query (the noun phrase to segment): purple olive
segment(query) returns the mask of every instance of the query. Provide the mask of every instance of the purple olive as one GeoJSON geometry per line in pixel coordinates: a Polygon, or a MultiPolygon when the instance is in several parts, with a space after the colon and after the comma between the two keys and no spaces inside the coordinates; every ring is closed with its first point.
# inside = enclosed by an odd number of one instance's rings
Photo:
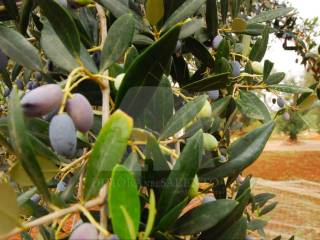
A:
{"type": "Polygon", "coordinates": [[[112,235],[108,237],[107,240],[119,240],[119,237],[116,235],[112,235]]]}
{"type": "Polygon", "coordinates": [[[4,70],[7,66],[8,62],[8,58],[0,49],[0,70],[4,70]]]}
{"type": "Polygon", "coordinates": [[[24,89],[24,85],[22,81],[18,79],[15,81],[15,83],[16,85],[19,90],[23,90],[24,89]]]}
{"type": "Polygon", "coordinates": [[[58,108],[59,108],[63,98],[63,93],[59,85],[55,84],[48,84],[37,88],[25,94],[21,101],[21,104],[23,108],[26,115],[30,117],[39,117],[49,113],[50,112],[58,108]]]}
{"type": "Polygon", "coordinates": [[[38,86],[39,88],[39,83],[37,81],[33,81],[32,84],[32,90],[37,88],[38,86]]]}
{"type": "Polygon", "coordinates": [[[232,61],[230,62],[232,69],[232,73],[230,74],[234,77],[236,77],[240,75],[241,70],[241,66],[239,62],[237,61],[232,61]]]}
{"type": "Polygon", "coordinates": [[[290,119],[290,114],[287,112],[286,111],[283,115],[283,119],[287,121],[291,120],[290,119]]]}
{"type": "Polygon", "coordinates": [[[11,93],[11,89],[10,89],[7,87],[5,87],[4,92],[4,97],[9,97],[10,93],[11,93]]]}
{"type": "Polygon", "coordinates": [[[42,79],[42,73],[37,71],[34,73],[34,76],[37,81],[41,81],[42,79]]]}
{"type": "Polygon", "coordinates": [[[59,154],[63,156],[69,157],[73,157],[75,153],[76,150],[77,140],[76,130],[73,122],[69,115],[65,113],[54,116],[52,119],[49,126],[49,138],[52,148],[59,154]]]}
{"type": "Polygon", "coordinates": [[[61,192],[65,191],[66,187],[66,183],[62,181],[60,181],[57,185],[57,189],[60,193],[61,192]]]}
{"type": "Polygon", "coordinates": [[[37,194],[35,194],[29,199],[35,203],[38,203],[40,200],[40,195],[36,193],[37,194]]]}
{"type": "Polygon", "coordinates": [[[213,196],[206,196],[202,199],[202,203],[207,203],[211,202],[216,201],[216,198],[213,196]]]}
{"type": "Polygon", "coordinates": [[[220,90],[211,90],[213,91],[208,91],[207,93],[210,98],[214,100],[217,100],[218,99],[220,94],[219,91],[220,90]]]}
{"type": "Polygon", "coordinates": [[[218,49],[218,48],[220,44],[223,39],[224,38],[220,35],[216,35],[218,36],[215,36],[212,42],[212,45],[213,49],[218,49]]]}
{"type": "Polygon", "coordinates": [[[84,223],[75,228],[75,229],[71,234],[69,238],[69,240],[89,240],[98,239],[98,232],[96,228],[90,223],[84,223]]]}
{"type": "Polygon", "coordinates": [[[285,106],[285,102],[283,98],[279,97],[277,99],[277,103],[280,108],[283,108],[285,106]]]}
{"type": "Polygon", "coordinates": [[[222,163],[223,163],[227,162],[227,158],[225,156],[221,155],[220,158],[219,162],[222,163]]]}
{"type": "Polygon", "coordinates": [[[87,132],[92,127],[94,118],[92,107],[87,99],[81,94],[74,94],[72,98],[67,101],[66,110],[67,113],[69,114],[73,121],[77,129],[82,132],[87,132]]]}
{"type": "Polygon", "coordinates": [[[28,90],[32,90],[33,81],[28,81],[26,85],[26,87],[28,90]]]}

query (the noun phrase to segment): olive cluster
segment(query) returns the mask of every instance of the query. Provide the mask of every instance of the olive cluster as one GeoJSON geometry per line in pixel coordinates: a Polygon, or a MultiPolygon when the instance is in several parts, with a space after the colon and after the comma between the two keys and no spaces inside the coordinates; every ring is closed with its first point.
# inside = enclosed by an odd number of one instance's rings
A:
{"type": "Polygon", "coordinates": [[[73,157],[76,151],[77,141],[77,130],[84,133],[90,130],[93,124],[93,119],[94,119],[92,106],[86,98],[81,94],[77,93],[69,96],[64,105],[64,94],[61,88],[58,84],[46,84],[27,92],[21,100],[22,107],[26,116],[31,117],[42,117],[55,112],[54,116],[51,120],[49,127],[49,137],[52,148],[59,154],[68,157],[73,157]]]}

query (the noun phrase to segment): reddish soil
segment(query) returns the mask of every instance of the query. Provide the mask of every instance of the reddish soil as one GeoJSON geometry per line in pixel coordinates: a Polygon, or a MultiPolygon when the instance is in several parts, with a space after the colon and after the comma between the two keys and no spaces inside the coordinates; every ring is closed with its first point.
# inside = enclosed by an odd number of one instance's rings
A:
{"type": "Polygon", "coordinates": [[[272,180],[287,180],[302,179],[320,182],[320,151],[310,151],[282,152],[263,152],[259,159],[252,165],[245,170],[245,175],[251,174],[255,177],[272,180]]]}

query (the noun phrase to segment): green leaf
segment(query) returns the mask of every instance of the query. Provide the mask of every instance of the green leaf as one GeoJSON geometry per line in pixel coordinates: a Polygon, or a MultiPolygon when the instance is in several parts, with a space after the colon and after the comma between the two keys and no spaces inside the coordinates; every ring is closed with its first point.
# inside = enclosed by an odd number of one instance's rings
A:
{"type": "Polygon", "coordinates": [[[179,39],[183,39],[189,37],[201,29],[204,24],[202,19],[195,18],[195,19],[190,20],[183,24],[179,37],[179,39]]]}
{"type": "MultiPolygon", "coordinates": [[[[80,66],[80,65],[77,61],[68,50],[61,40],[56,34],[52,26],[48,23],[44,23],[43,29],[41,33],[41,37],[40,41],[43,49],[48,58],[54,62],[54,64],[63,69],[70,72],[74,69],[80,66]]],[[[96,73],[98,72],[97,68],[95,64],[87,51],[84,46],[80,43],[80,58],[83,63],[91,72],[96,73]]]]}
{"type": "Polygon", "coordinates": [[[242,32],[246,30],[247,26],[247,24],[245,20],[241,18],[234,18],[233,23],[232,21],[231,27],[233,32],[242,32]]]}
{"type": "MultiPolygon", "coordinates": [[[[33,186],[34,184],[24,169],[21,162],[19,161],[11,168],[9,173],[13,180],[17,183],[22,187],[33,186]]],[[[59,170],[57,166],[47,159],[43,157],[37,157],[37,159],[38,163],[46,181],[48,182],[57,174],[59,170]]]]}
{"type": "Polygon", "coordinates": [[[13,147],[17,156],[20,160],[23,168],[38,189],[40,193],[42,193],[47,200],[51,198],[48,189],[46,185],[45,179],[40,167],[36,159],[35,151],[34,151],[29,139],[22,110],[20,104],[16,89],[14,89],[11,95],[8,108],[9,109],[8,118],[8,126],[10,138],[12,142],[13,147]]]}
{"type": "Polygon", "coordinates": [[[131,46],[127,51],[125,55],[125,57],[124,70],[127,71],[131,65],[139,55],[139,53],[137,49],[133,46],[131,46]]]}
{"type": "Polygon", "coordinates": [[[226,21],[228,13],[228,0],[220,0],[220,4],[221,8],[220,6],[222,20],[225,25],[226,21]]]}
{"type": "Polygon", "coordinates": [[[266,81],[269,77],[274,65],[274,63],[268,60],[265,60],[264,64],[263,73],[263,81],[266,81]]]}
{"type": "Polygon", "coordinates": [[[212,202],[203,204],[191,210],[178,219],[171,231],[179,235],[193,235],[199,233],[208,229],[212,227],[227,216],[234,209],[238,203],[234,200],[230,200],[222,199],[224,200],[219,200],[212,202]]]}
{"type": "Polygon", "coordinates": [[[174,99],[170,82],[167,77],[163,77],[159,85],[156,89],[154,94],[150,100],[150,102],[147,106],[144,112],[143,118],[143,126],[158,132],[161,132],[165,126],[168,120],[172,117],[174,108],[174,99]]]}
{"type": "Polygon", "coordinates": [[[169,29],[173,26],[181,21],[185,20],[188,17],[192,16],[201,6],[206,0],[187,0],[173,12],[164,24],[161,29],[160,32],[163,32],[169,29]]]}
{"type": "Polygon", "coordinates": [[[29,69],[41,71],[42,65],[40,56],[37,49],[28,41],[20,34],[14,30],[3,25],[0,25],[0,47],[2,51],[14,61],[19,64],[29,69]]]}
{"type": "Polygon", "coordinates": [[[276,84],[268,86],[268,88],[276,90],[281,92],[292,93],[309,93],[313,92],[313,90],[309,88],[305,88],[292,85],[282,84],[276,84]]]}
{"type": "Polygon", "coordinates": [[[241,98],[236,101],[242,113],[251,118],[255,119],[262,120],[265,122],[267,122],[271,120],[271,116],[267,108],[263,102],[253,93],[249,91],[246,91],[240,90],[240,97],[241,98]]]}
{"type": "Polygon", "coordinates": [[[8,233],[16,227],[21,227],[19,213],[19,208],[17,203],[15,190],[7,183],[0,183],[0,193],[2,197],[1,199],[2,199],[0,203],[0,236],[8,233]]]}
{"type": "Polygon", "coordinates": [[[207,177],[211,179],[217,178],[221,178],[235,174],[237,174],[250,165],[257,159],[263,150],[276,124],[272,121],[265,124],[260,127],[255,129],[239,139],[232,143],[229,149],[229,161],[210,171],[203,175],[203,177],[207,177]]]}
{"type": "Polygon", "coordinates": [[[144,109],[153,95],[155,90],[154,86],[158,86],[162,78],[162,76],[173,52],[176,46],[181,26],[177,25],[160,38],[160,39],[145,50],[133,63],[128,70],[122,82],[116,98],[116,107],[120,107],[126,111],[131,116],[138,116],[144,109]],[[150,89],[143,86],[153,87],[153,91],[149,92],[150,89]]]}
{"type": "Polygon", "coordinates": [[[194,136],[189,139],[180,156],[169,175],[161,193],[160,198],[158,204],[158,214],[160,220],[167,212],[181,202],[188,196],[188,192],[198,169],[202,154],[203,138],[202,132],[200,129],[194,136]]]}
{"type": "Polygon", "coordinates": [[[112,173],[111,181],[108,194],[108,205],[113,229],[115,233],[119,238],[124,239],[136,239],[137,234],[140,220],[140,207],[139,194],[137,185],[133,176],[125,167],[117,164],[112,173]]]}
{"type": "Polygon", "coordinates": [[[238,0],[231,0],[232,10],[231,8],[232,12],[232,17],[233,19],[237,17],[240,11],[240,2],[242,1],[238,0]]]}
{"type": "Polygon", "coordinates": [[[276,18],[287,15],[289,13],[295,9],[291,7],[287,7],[289,8],[279,8],[272,10],[262,12],[258,15],[252,18],[247,22],[252,23],[259,23],[264,22],[275,19],[276,18]]]}
{"type": "Polygon", "coordinates": [[[277,73],[271,74],[265,81],[266,84],[271,85],[277,84],[281,82],[285,77],[285,73],[283,72],[279,72],[277,73]]]}
{"type": "Polygon", "coordinates": [[[245,216],[243,216],[229,227],[228,230],[220,237],[216,239],[221,240],[239,239],[245,239],[247,232],[247,220],[245,216]]]}
{"type": "Polygon", "coordinates": [[[184,89],[189,90],[201,92],[202,91],[208,91],[221,89],[226,87],[228,83],[229,83],[228,78],[229,73],[220,73],[222,74],[218,74],[212,75],[198,81],[193,82],[183,86],[184,89]]]}
{"type": "Polygon", "coordinates": [[[106,182],[111,175],[111,172],[115,165],[120,162],[126,148],[128,140],[132,131],[133,123],[132,119],[124,113],[120,111],[117,111],[111,115],[111,116],[101,130],[94,145],[92,153],[88,162],[86,178],[84,191],[86,200],[93,197],[98,194],[100,189],[106,182]]]}
{"type": "Polygon", "coordinates": [[[100,72],[102,72],[105,70],[118,60],[124,53],[130,45],[133,38],[134,28],[135,30],[134,20],[133,15],[125,14],[118,18],[112,25],[108,32],[108,34],[103,47],[101,55],[100,72]]]}
{"type": "Polygon", "coordinates": [[[216,36],[218,33],[218,29],[219,25],[218,20],[218,16],[217,1],[215,0],[207,0],[206,3],[206,19],[207,29],[209,33],[211,36],[212,37],[216,36]]]}
{"type": "Polygon", "coordinates": [[[262,38],[258,38],[255,43],[250,53],[249,58],[252,61],[258,61],[260,62],[263,58],[267,49],[269,37],[269,30],[266,26],[262,34],[262,38]]]}
{"type": "Polygon", "coordinates": [[[259,216],[262,216],[270,212],[277,206],[278,202],[274,202],[270,204],[265,206],[266,207],[262,208],[260,212],[259,211],[259,216]]]}
{"type": "Polygon", "coordinates": [[[134,18],[135,23],[135,27],[142,31],[147,32],[149,31],[146,26],[143,22],[142,18],[137,14],[133,11],[127,6],[121,2],[120,1],[108,0],[95,0],[103,6],[108,10],[117,18],[125,14],[132,14],[134,18]]]}
{"type": "Polygon", "coordinates": [[[134,152],[133,151],[123,163],[124,166],[133,173],[138,184],[140,184],[141,174],[141,167],[137,153],[134,152]]]}
{"type": "Polygon", "coordinates": [[[261,219],[255,219],[251,220],[248,224],[248,229],[252,231],[257,231],[255,230],[263,229],[267,223],[268,222],[261,219]]]}
{"type": "Polygon", "coordinates": [[[159,21],[163,18],[164,14],[164,5],[163,0],[147,0],[146,7],[146,16],[149,22],[152,26],[156,26],[159,21]]]}
{"type": "Polygon", "coordinates": [[[228,40],[224,38],[219,45],[218,50],[217,48],[216,59],[221,59],[222,57],[226,59],[230,58],[229,57],[230,51],[229,42],[228,40]]]}
{"type": "Polygon", "coordinates": [[[275,194],[271,193],[261,193],[254,196],[254,203],[257,207],[261,208],[271,199],[275,198],[276,196],[275,194]]]}
{"type": "Polygon", "coordinates": [[[232,97],[231,96],[227,96],[223,98],[213,102],[212,106],[211,104],[212,112],[212,116],[217,117],[215,116],[220,116],[227,108],[227,107],[229,104],[232,97]]]}
{"type": "Polygon", "coordinates": [[[160,140],[165,139],[173,135],[179,131],[185,126],[193,120],[200,111],[204,105],[207,98],[206,94],[198,97],[192,101],[186,104],[176,112],[168,122],[162,133],[159,138],[160,140]]]}
{"type": "Polygon", "coordinates": [[[71,16],[66,9],[59,4],[53,0],[36,0],[40,7],[43,11],[45,15],[48,19],[57,35],[71,54],[75,57],[79,57],[80,53],[80,36],[78,31],[76,25],[71,16]]]}
{"type": "Polygon", "coordinates": [[[153,161],[153,168],[155,172],[157,172],[161,171],[168,172],[170,171],[170,168],[165,157],[163,155],[160,148],[158,143],[154,137],[150,137],[147,142],[146,147],[146,157],[152,159],[153,161]]]}
{"type": "Polygon", "coordinates": [[[265,28],[269,29],[269,32],[272,33],[276,31],[274,28],[270,28],[270,27],[263,24],[252,23],[248,24],[247,22],[247,28],[241,33],[246,35],[255,36],[262,35],[265,28]]]}
{"type": "Polygon", "coordinates": [[[172,208],[168,210],[164,216],[158,221],[158,223],[155,228],[154,231],[159,230],[166,230],[172,226],[175,222],[181,213],[181,212],[186,205],[187,205],[188,199],[189,198],[185,198],[184,200],[177,204],[172,208]]]}
{"type": "Polygon", "coordinates": [[[249,202],[251,194],[250,195],[251,191],[249,187],[241,196],[236,198],[239,204],[234,208],[230,214],[223,219],[213,227],[208,230],[203,232],[201,236],[204,239],[210,239],[210,236],[214,236],[218,239],[221,235],[226,234],[229,232],[230,226],[231,226],[242,217],[245,209],[249,202]]]}
{"type": "Polygon", "coordinates": [[[188,49],[191,53],[205,65],[211,68],[215,67],[214,66],[214,60],[212,56],[206,47],[201,43],[197,40],[193,38],[187,38],[184,43],[184,48],[188,49]]]}
{"type": "Polygon", "coordinates": [[[143,235],[143,240],[147,240],[152,231],[154,224],[156,216],[156,204],[155,195],[152,189],[150,191],[149,204],[148,208],[149,210],[148,215],[148,219],[146,225],[145,231],[143,235]]]}

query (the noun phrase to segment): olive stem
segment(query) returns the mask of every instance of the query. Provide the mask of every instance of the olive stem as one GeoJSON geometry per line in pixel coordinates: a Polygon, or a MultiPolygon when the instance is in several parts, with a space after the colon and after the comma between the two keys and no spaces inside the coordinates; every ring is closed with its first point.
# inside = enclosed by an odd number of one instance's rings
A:
{"type": "MultiPolygon", "coordinates": [[[[110,112],[110,108],[109,104],[110,94],[109,81],[108,79],[104,79],[104,77],[100,77],[100,81],[105,85],[105,87],[99,86],[101,87],[102,97],[102,127],[106,123],[109,118],[110,112]]],[[[99,19],[100,29],[100,49],[103,49],[104,44],[107,37],[107,23],[106,14],[104,9],[100,4],[96,3],[95,5],[97,10],[97,14],[99,19]]],[[[106,203],[100,207],[100,225],[99,225],[102,229],[103,230],[108,228],[108,217],[106,213],[105,208],[106,203]]],[[[107,184],[106,184],[101,188],[99,196],[100,195],[107,195],[107,184]]],[[[105,235],[103,231],[100,231],[99,238],[101,240],[105,239],[106,238],[102,235],[105,235]]],[[[105,74],[108,78],[108,71],[105,71],[105,74]]]]}

